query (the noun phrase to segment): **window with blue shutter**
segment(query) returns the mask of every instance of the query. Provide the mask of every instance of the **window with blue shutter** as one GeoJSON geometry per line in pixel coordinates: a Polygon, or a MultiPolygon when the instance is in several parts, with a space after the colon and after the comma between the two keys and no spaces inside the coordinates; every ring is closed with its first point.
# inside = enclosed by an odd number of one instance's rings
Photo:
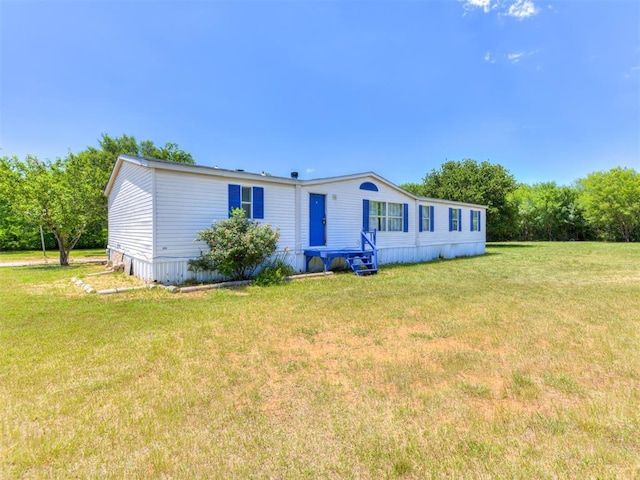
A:
{"type": "Polygon", "coordinates": [[[362,225],[363,231],[369,231],[369,200],[367,199],[363,199],[363,223],[362,225]]]}
{"type": "Polygon", "coordinates": [[[404,202],[403,207],[403,232],[408,232],[408,224],[409,220],[408,209],[408,204],[404,202]]]}
{"type": "Polygon", "coordinates": [[[257,219],[264,219],[264,187],[259,187],[253,186],[253,197],[252,214],[253,212],[252,218],[257,219]]]}
{"type": "Polygon", "coordinates": [[[477,210],[471,210],[470,213],[470,230],[473,231],[480,231],[480,217],[481,211],[477,210]]]}
{"type": "Polygon", "coordinates": [[[241,189],[240,185],[230,184],[228,186],[228,208],[229,218],[231,215],[231,213],[234,209],[241,208],[241,189]]]}
{"type": "Polygon", "coordinates": [[[425,206],[419,205],[419,232],[434,232],[434,206],[425,206]]]}
{"type": "Polygon", "coordinates": [[[368,231],[374,229],[380,232],[388,231],[389,232],[408,232],[408,204],[372,201],[363,198],[363,230],[368,231]]]}
{"type": "Polygon", "coordinates": [[[429,206],[429,230],[430,232],[434,232],[435,218],[434,206],[429,206]]]}
{"type": "Polygon", "coordinates": [[[386,231],[392,231],[403,232],[403,204],[397,203],[386,203],[382,202],[383,209],[386,209],[386,231]]]}
{"type": "Polygon", "coordinates": [[[245,212],[246,218],[252,218],[252,188],[248,186],[241,186],[241,207],[245,212]]]}
{"type": "Polygon", "coordinates": [[[449,208],[449,231],[462,231],[462,209],[449,208]]]}
{"type": "Polygon", "coordinates": [[[419,232],[422,232],[423,230],[423,206],[421,205],[419,205],[419,220],[420,218],[419,225],[419,232]]]}
{"type": "Polygon", "coordinates": [[[247,218],[262,219],[264,218],[264,187],[257,187],[243,186],[235,184],[228,184],[228,197],[229,217],[234,209],[242,208],[245,212],[247,218]]]}

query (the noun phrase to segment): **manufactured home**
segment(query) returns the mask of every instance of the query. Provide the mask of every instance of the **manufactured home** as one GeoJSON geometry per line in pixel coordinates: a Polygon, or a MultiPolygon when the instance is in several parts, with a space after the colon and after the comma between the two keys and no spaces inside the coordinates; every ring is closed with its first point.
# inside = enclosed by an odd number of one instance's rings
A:
{"type": "Polygon", "coordinates": [[[381,264],[420,262],[440,258],[481,255],[486,251],[486,206],[428,198],[412,195],[373,172],[307,180],[299,178],[295,171],[289,178],[122,155],[117,160],[105,191],[108,198],[108,253],[110,259],[124,258],[134,275],[148,282],[181,283],[189,279],[202,281],[216,278],[215,274],[195,273],[188,269],[188,261],[197,257],[208,248],[205,243],[195,241],[197,232],[210,226],[212,222],[228,218],[232,208],[243,208],[249,218],[272,225],[280,234],[278,251],[299,272],[333,269],[339,263],[350,266],[357,273],[375,273],[381,264]]]}

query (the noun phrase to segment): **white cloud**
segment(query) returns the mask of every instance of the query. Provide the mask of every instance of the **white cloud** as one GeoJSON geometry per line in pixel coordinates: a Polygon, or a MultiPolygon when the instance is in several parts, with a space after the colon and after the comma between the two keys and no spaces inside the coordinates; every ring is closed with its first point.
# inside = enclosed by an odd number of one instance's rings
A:
{"type": "Polygon", "coordinates": [[[632,76],[636,76],[640,70],[640,66],[636,66],[630,68],[627,73],[624,74],[624,78],[629,79],[627,78],[632,78],[632,76]]]}
{"type": "Polygon", "coordinates": [[[491,0],[459,0],[463,2],[463,6],[466,11],[474,10],[475,9],[480,8],[486,13],[490,12],[491,6],[491,0]]]}
{"type": "Polygon", "coordinates": [[[522,58],[525,54],[522,52],[514,52],[516,53],[511,53],[507,54],[507,59],[512,63],[518,63],[522,58]]]}
{"type": "Polygon", "coordinates": [[[463,5],[465,13],[479,9],[486,14],[496,9],[499,16],[510,16],[521,20],[535,15],[540,11],[535,5],[533,0],[476,0],[459,0],[463,5]]]}
{"type": "Polygon", "coordinates": [[[532,16],[537,14],[538,10],[535,6],[532,0],[518,0],[510,6],[507,11],[505,15],[510,16],[517,18],[521,20],[532,16]]]}
{"type": "Polygon", "coordinates": [[[310,174],[314,172],[315,172],[315,168],[307,168],[305,171],[305,173],[310,174]]]}
{"type": "MultiPolygon", "coordinates": [[[[495,52],[487,51],[484,56],[484,60],[489,63],[492,64],[508,62],[514,65],[518,64],[526,58],[534,55],[538,52],[534,51],[525,52],[527,51],[516,51],[509,53],[500,53],[496,54],[495,52]]],[[[543,68],[539,65],[537,65],[535,70],[540,70],[543,68]]]]}

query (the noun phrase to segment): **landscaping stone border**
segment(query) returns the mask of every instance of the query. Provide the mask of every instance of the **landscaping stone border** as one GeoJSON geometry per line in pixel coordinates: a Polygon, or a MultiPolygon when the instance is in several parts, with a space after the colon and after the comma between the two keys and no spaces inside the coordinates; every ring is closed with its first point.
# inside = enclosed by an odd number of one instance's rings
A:
{"type": "MultiPolygon", "coordinates": [[[[80,287],[84,289],[87,294],[107,295],[145,289],[163,288],[171,293],[188,293],[213,289],[237,287],[251,284],[252,280],[222,282],[195,286],[178,287],[173,285],[166,286],[158,284],[150,284],[133,287],[126,287],[98,290],[94,288],[89,284],[74,276],[71,281],[80,287]]],[[[284,278],[286,282],[310,278],[316,278],[325,277],[333,274],[332,270],[327,272],[312,273],[289,276],[284,278]]],[[[86,276],[95,276],[114,272],[99,272],[101,273],[90,274],[86,276]]]]}

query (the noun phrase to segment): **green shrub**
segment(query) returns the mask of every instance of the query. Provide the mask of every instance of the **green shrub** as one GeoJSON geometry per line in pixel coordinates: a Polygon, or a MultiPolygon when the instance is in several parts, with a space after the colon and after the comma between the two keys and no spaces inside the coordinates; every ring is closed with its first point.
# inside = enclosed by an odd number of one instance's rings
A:
{"type": "Polygon", "coordinates": [[[268,224],[261,224],[253,220],[247,219],[244,209],[234,209],[229,219],[213,222],[211,227],[197,233],[196,240],[205,241],[210,248],[210,252],[201,252],[200,258],[189,261],[189,270],[194,271],[215,271],[233,280],[242,280],[251,278],[258,267],[263,264],[275,252],[280,233],[268,224]]]}
{"type": "Polygon", "coordinates": [[[254,283],[259,286],[269,286],[283,282],[286,277],[295,274],[295,270],[289,263],[287,260],[287,255],[286,251],[283,255],[279,255],[274,258],[265,264],[256,277],[254,283]]]}

